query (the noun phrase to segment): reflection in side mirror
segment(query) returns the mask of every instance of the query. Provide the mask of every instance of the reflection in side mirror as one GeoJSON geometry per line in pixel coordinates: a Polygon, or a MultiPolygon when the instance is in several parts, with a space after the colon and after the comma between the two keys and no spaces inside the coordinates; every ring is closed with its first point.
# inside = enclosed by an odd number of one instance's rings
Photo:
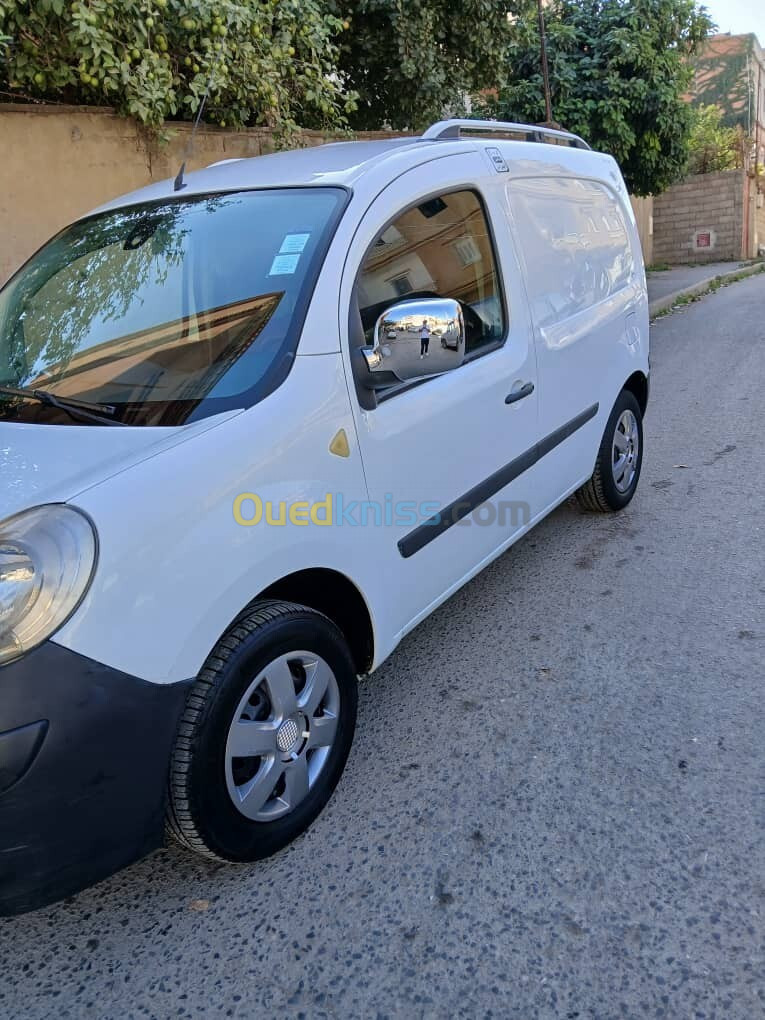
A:
{"type": "Polygon", "coordinates": [[[375,373],[387,373],[404,382],[443,373],[461,365],[465,354],[465,331],[462,311],[458,302],[452,299],[424,298],[404,301],[392,306],[377,321],[374,334],[374,346],[361,349],[371,376],[369,385],[374,389],[379,384],[374,378],[375,373]]]}

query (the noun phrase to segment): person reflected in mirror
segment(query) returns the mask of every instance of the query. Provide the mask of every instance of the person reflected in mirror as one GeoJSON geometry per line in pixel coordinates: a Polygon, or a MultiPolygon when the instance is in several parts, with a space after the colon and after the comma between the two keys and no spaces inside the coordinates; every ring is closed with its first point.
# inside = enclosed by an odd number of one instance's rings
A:
{"type": "Polygon", "coordinates": [[[430,332],[427,319],[424,319],[420,330],[420,339],[421,343],[420,358],[428,356],[429,352],[428,350],[430,337],[430,332]]]}

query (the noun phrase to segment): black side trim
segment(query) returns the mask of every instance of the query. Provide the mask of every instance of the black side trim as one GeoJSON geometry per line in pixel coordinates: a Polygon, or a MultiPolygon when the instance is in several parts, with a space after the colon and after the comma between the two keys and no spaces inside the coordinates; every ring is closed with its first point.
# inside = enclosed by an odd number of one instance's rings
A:
{"type": "Polygon", "coordinates": [[[462,519],[467,516],[563,442],[589,421],[597,414],[600,406],[596,403],[550,434],[534,446],[477,485],[405,536],[398,543],[399,553],[405,558],[410,557],[462,519]]]}
{"type": "Polygon", "coordinates": [[[537,461],[546,455],[572,435],[580,428],[596,416],[600,404],[596,403],[556,430],[537,444],[537,461]]]}
{"type": "Polygon", "coordinates": [[[532,466],[537,460],[537,447],[533,447],[509,463],[424,522],[398,542],[399,551],[404,558],[408,558],[465,517],[532,466]]]}

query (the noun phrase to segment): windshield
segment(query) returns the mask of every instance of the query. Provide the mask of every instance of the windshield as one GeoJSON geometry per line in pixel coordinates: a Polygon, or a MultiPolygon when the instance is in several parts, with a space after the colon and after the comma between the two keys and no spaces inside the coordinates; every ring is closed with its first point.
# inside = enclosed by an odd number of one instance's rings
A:
{"type": "MultiPolygon", "coordinates": [[[[67,228],[32,258],[0,293],[0,386],[49,391],[62,401],[75,400],[102,405],[113,419],[136,425],[178,425],[229,409],[249,406],[276,388],[289,371],[313,284],[347,196],[342,189],[323,187],[252,191],[151,203],[97,215],[67,228]]],[[[0,420],[73,424],[61,409],[16,395],[0,393],[0,420]]]]}

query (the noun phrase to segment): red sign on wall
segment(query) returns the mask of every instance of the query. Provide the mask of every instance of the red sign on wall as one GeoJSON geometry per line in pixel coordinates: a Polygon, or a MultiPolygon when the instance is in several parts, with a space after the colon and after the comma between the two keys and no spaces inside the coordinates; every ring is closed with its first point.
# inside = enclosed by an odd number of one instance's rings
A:
{"type": "Polygon", "coordinates": [[[708,232],[699,232],[696,236],[696,248],[707,248],[711,247],[711,234],[708,232]]]}

